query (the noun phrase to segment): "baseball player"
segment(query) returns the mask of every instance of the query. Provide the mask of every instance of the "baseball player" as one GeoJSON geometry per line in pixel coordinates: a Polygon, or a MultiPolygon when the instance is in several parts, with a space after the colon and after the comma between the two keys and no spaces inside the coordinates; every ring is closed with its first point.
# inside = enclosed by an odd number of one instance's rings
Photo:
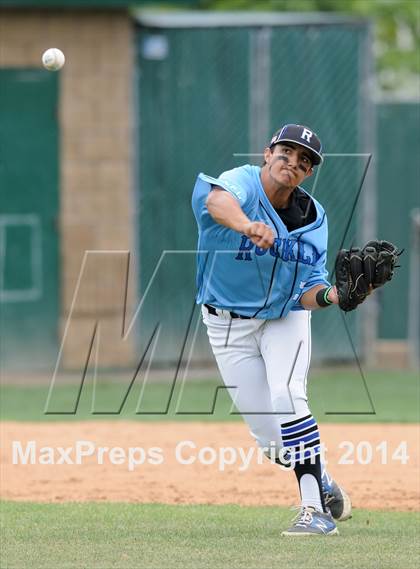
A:
{"type": "Polygon", "coordinates": [[[202,313],[213,352],[224,382],[236,406],[249,426],[251,433],[269,456],[275,448],[276,463],[292,465],[298,481],[301,498],[301,508],[292,526],[281,535],[293,536],[338,534],[335,521],[351,518],[351,503],[345,492],[335,483],[322,466],[319,429],[307,403],[307,377],[311,352],[310,311],[339,303],[337,289],[328,282],[326,267],[327,243],[327,218],[322,205],[299,186],[323,160],[321,143],[315,132],[305,126],[289,123],[275,133],[265,151],[263,167],[246,165],[224,172],[217,179],[201,173],[198,177],[193,191],[192,204],[198,227],[197,303],[202,304],[202,313]]]}

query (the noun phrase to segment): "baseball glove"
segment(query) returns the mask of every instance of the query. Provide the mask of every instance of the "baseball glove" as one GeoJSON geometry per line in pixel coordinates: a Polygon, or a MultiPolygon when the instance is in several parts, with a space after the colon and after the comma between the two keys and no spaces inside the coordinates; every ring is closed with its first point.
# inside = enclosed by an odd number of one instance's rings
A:
{"type": "Polygon", "coordinates": [[[348,250],[340,250],[337,255],[335,264],[336,284],[340,308],[347,312],[353,310],[366,299],[372,290],[384,285],[388,281],[392,279],[398,256],[402,253],[391,242],[374,240],[368,242],[363,249],[355,248],[348,250]]]}

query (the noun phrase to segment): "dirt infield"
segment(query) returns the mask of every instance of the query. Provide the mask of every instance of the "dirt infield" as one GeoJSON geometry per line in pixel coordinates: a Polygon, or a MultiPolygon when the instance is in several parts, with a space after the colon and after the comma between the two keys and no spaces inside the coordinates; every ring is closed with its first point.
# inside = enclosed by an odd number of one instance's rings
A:
{"type": "MultiPolygon", "coordinates": [[[[144,423],[122,422],[44,423],[2,422],[1,427],[1,495],[3,499],[47,502],[90,501],[156,502],[174,504],[192,504],[293,505],[298,503],[298,492],[293,473],[284,471],[260,455],[243,423],[144,423]],[[26,451],[28,464],[22,464],[26,451]]],[[[419,430],[417,425],[378,424],[372,425],[321,425],[321,435],[326,447],[329,470],[351,495],[355,507],[407,511],[419,510],[419,430]],[[408,458],[406,465],[401,453],[393,456],[394,452],[405,440],[408,458]]]]}

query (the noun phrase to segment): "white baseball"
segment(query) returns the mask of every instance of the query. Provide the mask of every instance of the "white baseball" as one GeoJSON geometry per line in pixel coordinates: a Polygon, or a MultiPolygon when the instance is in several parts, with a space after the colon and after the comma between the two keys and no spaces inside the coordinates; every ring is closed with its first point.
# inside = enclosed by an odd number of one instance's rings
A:
{"type": "Polygon", "coordinates": [[[65,58],[64,54],[60,49],[56,48],[50,48],[43,53],[42,57],[42,61],[43,65],[47,70],[52,71],[56,71],[62,68],[65,62],[65,58]]]}

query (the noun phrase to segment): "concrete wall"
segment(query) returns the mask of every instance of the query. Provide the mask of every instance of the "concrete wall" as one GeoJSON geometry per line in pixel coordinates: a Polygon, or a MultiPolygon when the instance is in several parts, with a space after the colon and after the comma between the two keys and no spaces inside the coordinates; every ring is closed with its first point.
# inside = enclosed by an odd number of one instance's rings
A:
{"type": "MultiPolygon", "coordinates": [[[[50,47],[59,47],[66,55],[66,64],[60,72],[59,120],[60,126],[60,171],[61,286],[62,304],[61,331],[67,321],[85,250],[132,250],[134,237],[133,224],[133,118],[132,81],[134,65],[134,27],[128,15],[125,11],[21,11],[0,10],[0,67],[40,67],[42,51],[50,47]]],[[[66,367],[76,368],[84,363],[95,319],[100,319],[103,331],[114,330],[112,334],[101,333],[101,365],[128,365],[133,358],[133,340],[115,343],[115,331],[120,330],[124,292],[125,264],[120,255],[111,255],[103,267],[87,271],[79,299],[73,312],[72,325],[64,347],[63,362],[66,367]]],[[[134,294],[130,294],[128,305],[131,309],[134,294]]]]}

